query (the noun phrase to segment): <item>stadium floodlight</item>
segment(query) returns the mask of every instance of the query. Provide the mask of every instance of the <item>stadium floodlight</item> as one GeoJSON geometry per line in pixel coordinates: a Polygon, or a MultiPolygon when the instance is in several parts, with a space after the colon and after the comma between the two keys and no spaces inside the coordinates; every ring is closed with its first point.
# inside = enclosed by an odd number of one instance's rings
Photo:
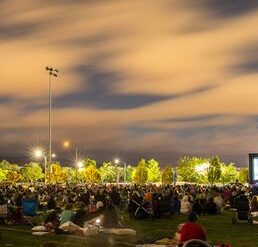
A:
{"type": "Polygon", "coordinates": [[[48,71],[49,77],[49,184],[51,181],[51,173],[52,155],[52,78],[53,76],[56,77],[58,76],[59,70],[58,70],[54,68],[46,66],[48,67],[44,68],[48,71]]]}

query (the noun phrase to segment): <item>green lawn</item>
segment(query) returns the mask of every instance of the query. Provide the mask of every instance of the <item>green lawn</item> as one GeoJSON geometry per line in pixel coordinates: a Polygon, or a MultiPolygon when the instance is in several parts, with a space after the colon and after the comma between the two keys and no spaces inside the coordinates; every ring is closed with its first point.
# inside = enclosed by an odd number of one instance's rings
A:
{"type": "MultiPolygon", "coordinates": [[[[135,229],[137,232],[137,237],[129,237],[101,235],[94,237],[57,236],[53,235],[41,236],[35,236],[31,235],[30,228],[26,226],[11,226],[7,228],[2,226],[0,228],[1,235],[0,246],[15,246],[19,247],[40,246],[47,242],[54,242],[60,247],[99,246],[107,247],[110,246],[128,246],[129,243],[133,245],[142,242],[152,242],[158,239],[166,237],[172,237],[177,229],[178,224],[182,223],[186,220],[186,216],[179,215],[153,221],[150,219],[139,221],[125,219],[124,224],[126,227],[135,229]]],[[[234,214],[233,212],[226,212],[220,216],[202,216],[198,221],[205,227],[209,241],[213,243],[223,242],[227,242],[236,247],[248,247],[252,246],[254,247],[258,246],[258,225],[253,225],[251,226],[247,224],[241,223],[234,225],[231,224],[231,219],[234,214]]]]}

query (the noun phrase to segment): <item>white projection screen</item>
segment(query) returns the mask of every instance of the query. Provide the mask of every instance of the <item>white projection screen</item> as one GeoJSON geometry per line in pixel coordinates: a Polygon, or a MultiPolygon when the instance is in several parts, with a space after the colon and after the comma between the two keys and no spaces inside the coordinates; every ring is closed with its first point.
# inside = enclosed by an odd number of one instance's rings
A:
{"type": "Polygon", "coordinates": [[[251,153],[253,154],[249,154],[249,180],[250,184],[254,184],[258,183],[258,155],[256,152],[255,154],[251,153]]]}

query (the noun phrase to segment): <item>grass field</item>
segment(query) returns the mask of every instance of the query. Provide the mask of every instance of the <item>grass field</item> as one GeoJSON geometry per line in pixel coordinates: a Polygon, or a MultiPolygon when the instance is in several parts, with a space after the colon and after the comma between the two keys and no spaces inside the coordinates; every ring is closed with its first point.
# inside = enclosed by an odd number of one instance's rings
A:
{"type": "MultiPolygon", "coordinates": [[[[166,218],[158,219],[154,221],[150,219],[139,221],[125,219],[124,222],[125,227],[132,228],[137,231],[137,237],[131,237],[113,236],[101,234],[95,237],[83,237],[54,235],[40,236],[33,236],[30,231],[30,227],[24,226],[12,226],[8,227],[0,226],[0,230],[1,234],[0,239],[0,246],[19,247],[32,247],[43,246],[44,243],[48,242],[52,242],[56,243],[58,247],[103,246],[103,247],[114,246],[126,246],[135,245],[136,243],[153,242],[158,239],[166,237],[172,237],[177,229],[178,224],[185,222],[187,216],[179,215],[166,218]]],[[[247,224],[241,223],[234,225],[231,224],[231,219],[235,212],[226,212],[222,215],[218,216],[204,216],[200,217],[199,221],[205,228],[209,241],[213,243],[218,243],[225,242],[229,243],[234,247],[258,247],[258,225],[253,225],[251,226],[247,224]]]]}

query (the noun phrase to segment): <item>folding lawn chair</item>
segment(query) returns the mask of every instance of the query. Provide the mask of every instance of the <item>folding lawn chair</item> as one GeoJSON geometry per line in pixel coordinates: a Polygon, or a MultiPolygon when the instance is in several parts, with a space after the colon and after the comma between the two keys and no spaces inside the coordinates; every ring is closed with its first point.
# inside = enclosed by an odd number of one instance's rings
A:
{"type": "Polygon", "coordinates": [[[37,219],[37,209],[38,205],[36,200],[34,199],[22,199],[21,204],[22,202],[22,212],[23,214],[24,222],[29,224],[33,226],[37,224],[33,222],[33,221],[37,219]]]}
{"type": "Polygon", "coordinates": [[[154,220],[154,216],[152,208],[150,204],[144,201],[141,204],[136,201],[133,199],[132,198],[132,202],[136,204],[138,207],[135,212],[134,215],[136,219],[143,219],[149,217],[149,216],[153,218],[154,220]]]}
{"type": "Polygon", "coordinates": [[[204,241],[196,239],[191,239],[193,240],[190,240],[184,243],[182,247],[212,247],[210,244],[204,241]]]}

